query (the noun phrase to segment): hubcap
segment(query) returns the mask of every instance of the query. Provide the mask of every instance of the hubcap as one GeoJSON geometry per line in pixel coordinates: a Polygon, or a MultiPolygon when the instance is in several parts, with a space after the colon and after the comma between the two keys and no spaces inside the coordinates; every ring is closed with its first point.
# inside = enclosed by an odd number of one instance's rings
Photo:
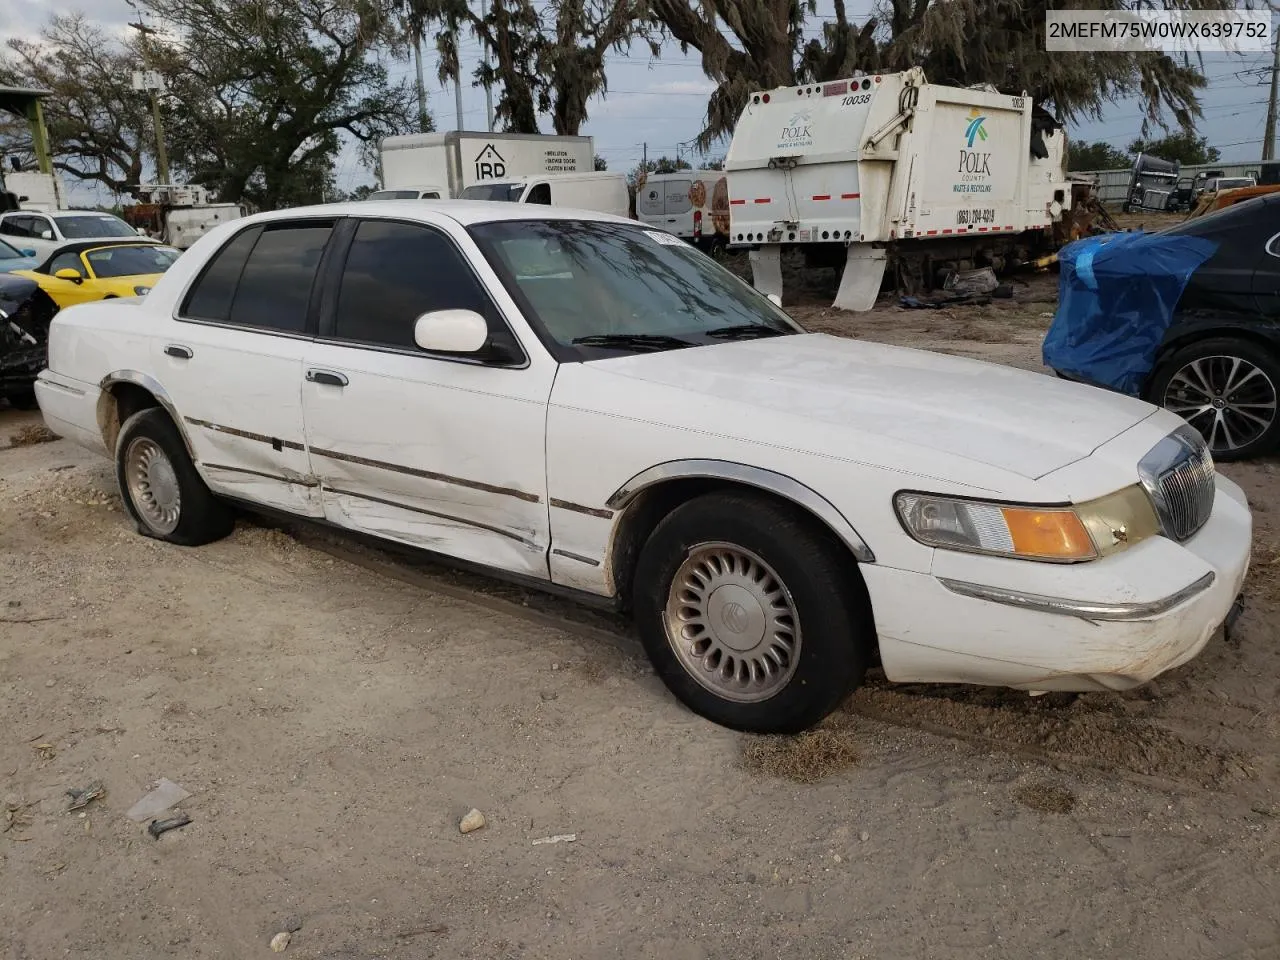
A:
{"type": "Polygon", "coordinates": [[[1241,357],[1211,356],[1195,360],[1182,367],[1174,374],[1165,390],[1163,405],[1195,426],[1206,439],[1212,452],[1218,453],[1238,450],[1259,439],[1273,425],[1277,412],[1277,389],[1265,372],[1241,357]]]}
{"type": "Polygon", "coordinates": [[[728,543],[704,543],[693,547],[671,581],[664,622],[668,641],[684,669],[708,690],[725,699],[740,702],[757,702],[774,696],[788,684],[798,666],[801,642],[799,618],[791,594],[773,569],[754,553],[728,543]]]}
{"type": "Polygon", "coordinates": [[[148,437],[138,437],[131,442],[126,452],[125,471],[130,499],[141,518],[156,534],[167,535],[174,531],[179,523],[181,504],[179,483],[172,464],[160,446],[148,437]]]}

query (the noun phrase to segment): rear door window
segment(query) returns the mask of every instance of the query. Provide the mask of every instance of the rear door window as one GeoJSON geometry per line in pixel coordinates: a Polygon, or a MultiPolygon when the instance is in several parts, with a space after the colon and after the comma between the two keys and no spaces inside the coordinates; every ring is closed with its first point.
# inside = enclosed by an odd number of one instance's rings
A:
{"type": "Polygon", "coordinates": [[[331,222],[299,222],[267,225],[250,252],[232,300],[229,321],[233,324],[271,330],[300,333],[306,329],[308,307],[319,264],[333,226],[331,222]]]}
{"type": "Polygon", "coordinates": [[[665,215],[679,215],[689,212],[692,208],[689,196],[692,185],[692,180],[675,180],[665,183],[665,215]]]}
{"type": "Polygon", "coordinates": [[[665,206],[663,192],[663,185],[648,185],[641,187],[638,196],[638,211],[641,215],[654,217],[663,216],[665,212],[665,206]]]}

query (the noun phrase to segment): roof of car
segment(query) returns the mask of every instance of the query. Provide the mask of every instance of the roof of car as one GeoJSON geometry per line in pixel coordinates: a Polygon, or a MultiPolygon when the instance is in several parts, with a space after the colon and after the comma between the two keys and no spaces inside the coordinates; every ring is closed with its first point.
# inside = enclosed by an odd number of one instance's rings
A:
{"type": "Polygon", "coordinates": [[[65,242],[50,252],[41,263],[37,270],[44,268],[54,259],[69,253],[79,254],[91,250],[102,248],[128,246],[168,246],[155,240],[139,236],[133,237],[105,237],[65,242]]]}
{"type": "Polygon", "coordinates": [[[493,201],[471,200],[431,200],[416,199],[407,201],[391,200],[380,201],[374,206],[361,200],[278,210],[252,215],[236,222],[242,224],[271,221],[296,217],[331,216],[367,217],[372,216],[416,219],[428,210],[442,214],[464,226],[482,223],[521,220],[586,220],[643,226],[639,221],[593,211],[562,207],[493,201]]]}
{"type": "Polygon", "coordinates": [[[57,218],[72,216],[97,216],[104,217],[108,216],[120,219],[117,215],[102,210],[74,209],[48,210],[29,209],[19,209],[3,212],[7,216],[34,215],[47,216],[57,218]]]}

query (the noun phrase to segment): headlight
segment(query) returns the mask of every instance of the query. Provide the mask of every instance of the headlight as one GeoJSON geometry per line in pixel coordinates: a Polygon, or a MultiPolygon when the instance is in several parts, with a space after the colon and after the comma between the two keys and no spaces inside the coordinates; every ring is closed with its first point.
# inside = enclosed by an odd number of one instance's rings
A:
{"type": "Polygon", "coordinates": [[[152,288],[148,286],[138,285],[133,288],[135,296],[145,296],[152,288]]]}
{"type": "Polygon", "coordinates": [[[998,503],[904,491],[895,496],[895,509],[904,528],[918,542],[937,548],[1055,562],[1081,562],[1118,552],[1159,531],[1158,523],[1150,501],[1141,487],[1135,485],[1102,498],[1075,506],[1047,506],[998,503]]]}

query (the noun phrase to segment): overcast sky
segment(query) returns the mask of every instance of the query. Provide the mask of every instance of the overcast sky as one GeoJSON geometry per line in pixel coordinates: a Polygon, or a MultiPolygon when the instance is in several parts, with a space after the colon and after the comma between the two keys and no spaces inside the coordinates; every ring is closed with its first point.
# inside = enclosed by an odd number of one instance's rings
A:
{"type": "MultiPolygon", "coordinates": [[[[685,151],[701,126],[708,91],[712,88],[694,55],[686,57],[672,44],[657,62],[650,58],[647,48],[635,47],[632,56],[612,54],[608,60],[609,93],[591,103],[590,117],[582,132],[594,138],[596,151],[606,159],[611,170],[631,170],[640,160],[647,142],[649,157],[685,151]]],[[[1259,158],[1268,92],[1270,54],[1244,56],[1206,55],[1204,63],[1210,86],[1202,98],[1204,114],[1199,130],[1222,150],[1223,160],[1251,161],[1259,158]]],[[[0,37],[34,36],[51,15],[82,10],[112,29],[124,30],[133,13],[123,0],[0,0],[0,37]]],[[[1108,109],[1103,120],[1083,123],[1069,130],[1072,138],[1104,140],[1123,150],[1138,134],[1142,114],[1136,102],[1121,102],[1108,109]]],[[[441,87],[435,79],[435,52],[428,50],[425,69],[431,108],[439,131],[457,127],[454,89],[441,87]]],[[[372,180],[372,173],[362,166],[354,148],[341,155],[337,170],[339,187],[345,191],[372,180]]],[[[463,125],[468,130],[484,130],[486,124],[484,90],[463,86],[463,125]]],[[[469,76],[481,56],[479,43],[469,39],[462,44],[464,70],[469,76]]],[[[822,18],[832,15],[832,0],[819,0],[818,17],[811,18],[810,33],[820,31],[822,18]]],[[[390,63],[393,77],[413,77],[412,60],[390,63]]],[[[872,0],[852,0],[849,14],[858,19],[870,12],[872,0]]],[[[92,194],[76,190],[78,202],[92,200],[92,194]]],[[[550,133],[551,123],[545,119],[541,129],[550,133]]]]}

